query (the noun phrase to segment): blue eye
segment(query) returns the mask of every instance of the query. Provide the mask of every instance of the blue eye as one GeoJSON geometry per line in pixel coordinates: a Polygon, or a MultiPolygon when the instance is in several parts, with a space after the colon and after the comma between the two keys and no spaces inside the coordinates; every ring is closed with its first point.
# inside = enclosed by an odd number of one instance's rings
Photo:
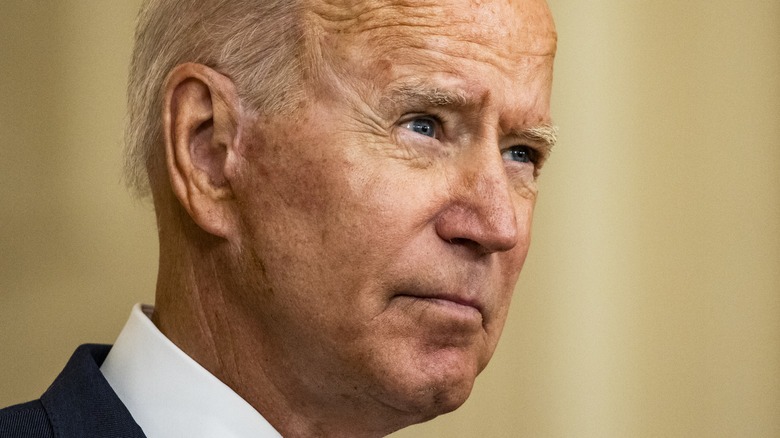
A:
{"type": "Polygon", "coordinates": [[[527,146],[514,146],[502,152],[502,157],[507,160],[523,163],[531,163],[535,161],[535,151],[531,148],[527,146]]]}
{"type": "Polygon", "coordinates": [[[408,129],[416,133],[433,138],[437,137],[436,136],[436,121],[430,118],[419,117],[421,118],[416,118],[404,124],[404,128],[408,129]]]}

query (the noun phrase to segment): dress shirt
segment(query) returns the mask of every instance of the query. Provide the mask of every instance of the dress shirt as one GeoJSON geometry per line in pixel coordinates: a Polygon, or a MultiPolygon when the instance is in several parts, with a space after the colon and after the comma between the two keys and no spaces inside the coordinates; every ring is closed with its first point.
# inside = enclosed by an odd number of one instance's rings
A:
{"type": "Polygon", "coordinates": [[[280,434],[246,401],[181,350],[161,333],[150,319],[153,307],[136,303],[126,324],[100,369],[108,382],[148,438],[185,437],[189,438],[208,437],[233,438],[281,438],[280,434]]]}

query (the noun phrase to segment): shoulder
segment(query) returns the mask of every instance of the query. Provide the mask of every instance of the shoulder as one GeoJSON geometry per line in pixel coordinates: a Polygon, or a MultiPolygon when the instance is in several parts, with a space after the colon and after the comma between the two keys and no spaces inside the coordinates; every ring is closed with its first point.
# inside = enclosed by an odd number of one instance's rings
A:
{"type": "Polygon", "coordinates": [[[62,437],[86,437],[117,436],[143,438],[143,433],[103,376],[99,368],[111,347],[104,345],[86,344],[76,350],[66,366],[46,392],[42,395],[41,399],[0,410],[0,438],[31,437],[35,438],[62,437]]]}
{"type": "Polygon", "coordinates": [[[46,438],[53,437],[53,431],[40,399],[29,402],[16,405],[0,410],[0,437],[5,438],[23,437],[40,438],[46,438]]]}

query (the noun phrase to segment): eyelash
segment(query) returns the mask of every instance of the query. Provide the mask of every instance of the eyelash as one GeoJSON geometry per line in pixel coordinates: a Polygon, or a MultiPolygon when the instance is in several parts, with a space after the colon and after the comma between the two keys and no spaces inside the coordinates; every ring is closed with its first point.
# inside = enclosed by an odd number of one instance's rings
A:
{"type": "MultiPolygon", "coordinates": [[[[439,139],[442,134],[443,127],[443,123],[439,117],[435,115],[422,113],[422,114],[410,116],[405,121],[401,122],[401,126],[406,126],[411,125],[414,121],[422,119],[432,121],[434,125],[434,130],[435,134],[432,138],[439,139]]],[[[521,144],[519,145],[514,145],[500,151],[502,158],[505,153],[517,151],[522,152],[527,156],[527,162],[532,164],[537,168],[539,160],[539,155],[537,150],[531,146],[521,144]]],[[[417,133],[418,135],[426,136],[425,134],[417,133]]],[[[415,132],[411,129],[407,127],[410,131],[415,132]]],[[[522,164],[525,161],[518,161],[522,164]]]]}

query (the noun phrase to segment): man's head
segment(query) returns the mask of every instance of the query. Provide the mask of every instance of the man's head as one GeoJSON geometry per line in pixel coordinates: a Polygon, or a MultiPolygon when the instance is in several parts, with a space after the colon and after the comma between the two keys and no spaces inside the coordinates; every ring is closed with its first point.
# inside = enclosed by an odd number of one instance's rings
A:
{"type": "MultiPolygon", "coordinates": [[[[262,39],[251,32],[221,52],[220,60],[177,59],[160,88],[161,113],[156,139],[148,135],[150,174],[160,226],[161,263],[155,323],[175,342],[257,408],[282,434],[316,436],[378,435],[453,410],[467,399],[476,375],[486,366],[500,337],[513,289],[528,250],[538,171],[555,139],[548,113],[556,35],[544,0],[490,1],[454,0],[424,2],[315,0],[284,8],[275,38],[292,38],[249,50],[262,39]],[[233,72],[240,54],[250,54],[257,75],[233,72]]],[[[227,25],[202,24],[206,32],[227,25]]]]}

